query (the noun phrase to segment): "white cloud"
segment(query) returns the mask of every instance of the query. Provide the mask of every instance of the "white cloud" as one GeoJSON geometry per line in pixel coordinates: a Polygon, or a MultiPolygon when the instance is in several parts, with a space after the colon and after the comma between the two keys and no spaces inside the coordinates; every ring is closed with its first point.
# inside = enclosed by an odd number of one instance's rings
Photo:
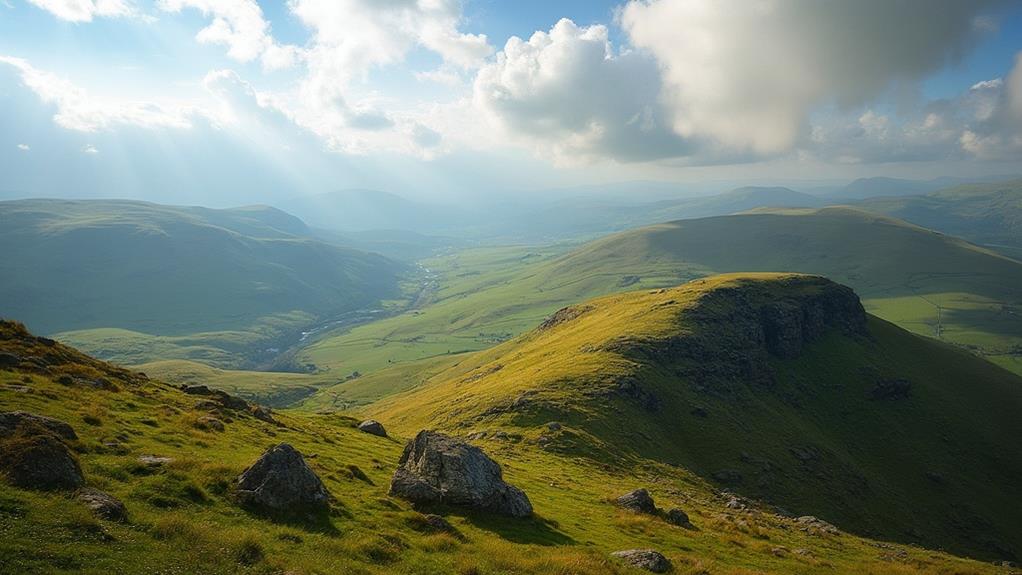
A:
{"type": "Polygon", "coordinates": [[[729,147],[767,154],[788,152],[805,133],[810,112],[830,103],[845,108],[867,104],[897,84],[917,81],[964,55],[979,35],[990,30],[989,20],[978,16],[994,0],[928,0],[831,2],[812,0],[633,0],[622,9],[619,20],[634,45],[655,55],[663,71],[663,100],[671,109],[675,131],[684,136],[708,136],[729,147]]]}
{"type": "Polygon", "coordinates": [[[147,128],[175,128],[182,129],[191,127],[191,117],[202,113],[195,108],[186,106],[168,106],[150,102],[117,101],[105,100],[92,97],[83,89],[65,79],[33,67],[25,60],[8,56],[0,56],[0,64],[6,64],[19,71],[22,83],[36,94],[41,101],[55,106],[56,112],[53,119],[58,125],[71,130],[90,132],[110,128],[117,125],[131,125],[147,128]]]}
{"type": "Polygon", "coordinates": [[[647,160],[688,154],[691,146],[673,132],[658,101],[661,84],[656,63],[649,57],[633,52],[615,53],[608,40],[608,29],[600,25],[581,27],[563,18],[548,32],[537,32],[527,41],[512,36],[494,61],[480,69],[474,84],[474,101],[477,107],[514,139],[531,144],[541,153],[552,153],[559,158],[610,156],[621,160],[647,160]]]}
{"type": "Polygon", "coordinates": [[[99,154],[99,150],[95,146],[88,144],[82,148],[82,152],[88,155],[95,155],[99,154]]]}
{"type": "Polygon", "coordinates": [[[22,143],[23,144],[17,144],[17,149],[21,150],[22,151],[30,151],[30,146],[22,143]]]}
{"type": "Polygon", "coordinates": [[[131,16],[136,13],[135,5],[128,0],[27,0],[32,4],[49,12],[60,19],[71,22],[90,22],[96,17],[122,17],[131,16]]]}
{"type": "Polygon", "coordinates": [[[256,0],[158,0],[157,5],[160,9],[169,12],[179,12],[187,8],[195,9],[208,17],[212,17],[212,23],[198,32],[196,39],[201,43],[227,46],[228,56],[242,62],[248,62],[259,58],[266,69],[273,70],[291,67],[300,57],[300,50],[294,46],[278,44],[272,37],[269,24],[265,19],[262,11],[256,0]]]}

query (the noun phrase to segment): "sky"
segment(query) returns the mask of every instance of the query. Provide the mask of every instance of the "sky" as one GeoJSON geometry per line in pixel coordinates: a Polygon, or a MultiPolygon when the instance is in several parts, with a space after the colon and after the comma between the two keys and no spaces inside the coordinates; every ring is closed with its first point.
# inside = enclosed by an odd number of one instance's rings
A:
{"type": "Polygon", "coordinates": [[[920,178],[1022,173],[1022,2],[985,0],[628,0],[463,0],[0,0],[0,197],[122,197],[219,206],[252,203],[348,188],[371,188],[412,196],[445,198],[519,193],[559,187],[634,181],[770,183],[848,179],[879,175],[920,178]]]}

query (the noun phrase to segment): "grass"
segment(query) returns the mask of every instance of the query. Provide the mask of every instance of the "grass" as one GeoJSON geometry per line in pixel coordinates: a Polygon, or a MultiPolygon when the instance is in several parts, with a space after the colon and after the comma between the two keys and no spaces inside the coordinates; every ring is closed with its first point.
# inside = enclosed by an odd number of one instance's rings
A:
{"type": "MultiPolygon", "coordinates": [[[[532,520],[507,520],[451,508],[422,509],[446,515],[457,535],[423,532],[420,511],[385,493],[403,445],[404,432],[389,440],[358,432],[344,415],[278,411],[281,428],[239,414],[219,433],[193,428],[195,398],[158,382],[116,378],[117,392],[60,384],[44,374],[0,370],[0,410],[26,410],[70,422],[80,437],[76,447],[88,483],[123,500],[131,518],[124,524],[96,520],[69,495],[16,489],[0,482],[0,551],[5,571],[20,573],[312,573],[401,574],[452,573],[624,574],[630,572],[607,556],[614,549],[658,547],[674,562],[676,573],[876,573],[985,575],[1001,572],[994,566],[912,546],[876,542],[845,534],[815,535],[798,530],[793,522],[756,506],[747,511],[730,510],[712,487],[687,470],[648,460],[627,468],[547,451],[528,441],[482,440],[481,446],[503,465],[506,480],[526,490],[538,513],[532,520]],[[300,449],[336,500],[323,522],[279,522],[241,509],[231,497],[232,480],[268,446],[285,441],[300,449]],[[683,506],[698,529],[680,529],[655,518],[637,517],[610,505],[612,497],[640,485],[648,487],[661,506],[683,506]],[[140,454],[171,457],[166,465],[152,468],[137,462],[140,454]],[[100,416],[100,425],[84,423],[81,406],[100,416]],[[363,471],[368,481],[351,472],[352,465],[363,471]]],[[[8,339],[0,347],[10,350],[8,339]]]]}
{"type": "MultiPolygon", "coordinates": [[[[938,304],[941,308],[941,339],[990,357],[1004,358],[1022,343],[1022,264],[962,241],[887,218],[841,207],[818,210],[790,210],[779,213],[755,213],[668,223],[617,234],[569,251],[563,246],[544,251],[529,247],[467,250],[431,260],[426,264],[438,277],[439,286],[428,306],[327,337],[299,352],[300,361],[330,372],[371,374],[387,392],[415,384],[420,378],[406,376],[414,367],[387,369],[404,364],[426,367],[437,362],[454,361],[461,352],[483,350],[531,329],[559,308],[591,297],[641,288],[667,287],[723,271],[790,271],[821,274],[855,288],[870,312],[921,335],[936,336],[938,304]]],[[[357,403],[385,395],[362,388],[353,400],[357,403]]],[[[324,392],[341,398],[347,382],[324,392]]],[[[1003,358],[1001,364],[1017,370],[1018,362],[1003,358]]],[[[307,405],[327,405],[313,398],[307,405]]]]}
{"type": "MultiPolygon", "coordinates": [[[[985,557],[1008,556],[1022,548],[1013,501],[1020,496],[1015,476],[1022,471],[1022,450],[1003,439],[1022,434],[1017,412],[1022,408],[1022,379],[961,350],[905,332],[875,317],[869,321],[870,338],[827,337],[798,360],[771,360],[769,367],[753,356],[740,356],[753,375],[718,375],[733,357],[739,325],[728,309],[713,311],[702,304],[703,294],[744,281],[722,276],[667,290],[631,292],[586,302],[580,317],[549,329],[541,329],[463,360],[403,393],[367,406],[366,413],[403,432],[427,426],[460,431],[502,431],[538,442],[546,421],[561,421],[567,430],[549,437],[548,449],[627,467],[649,460],[680,466],[734,489],[799,513],[818,515],[860,533],[931,544],[985,557]],[[910,381],[910,399],[877,401],[869,395],[879,381],[910,381]],[[723,350],[720,357],[702,351],[697,363],[657,352],[617,352],[620,345],[641,345],[656,349],[723,350]],[[649,409],[613,391],[621,381],[632,381],[658,399],[659,409],[649,409]]],[[[749,297],[764,302],[778,302],[786,291],[773,293],[774,276],[760,276],[749,297]]]]}

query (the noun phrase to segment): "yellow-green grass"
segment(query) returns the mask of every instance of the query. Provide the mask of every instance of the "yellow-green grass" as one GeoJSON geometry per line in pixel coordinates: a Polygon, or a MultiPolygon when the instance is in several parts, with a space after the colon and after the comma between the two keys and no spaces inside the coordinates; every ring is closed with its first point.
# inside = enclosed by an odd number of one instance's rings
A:
{"type": "Polygon", "coordinates": [[[548,420],[565,422],[564,444],[549,444],[564,453],[627,466],[649,459],[678,465],[706,477],[732,470],[745,480],[720,479],[738,491],[774,502],[794,512],[821,516],[853,530],[909,541],[921,541],[987,557],[1007,556],[1021,548],[1016,501],[1022,494],[1016,478],[1022,471],[1022,447],[1004,438],[1022,436],[1022,379],[956,347],[910,334],[880,319],[869,318],[869,337],[826,336],[795,360],[771,360],[770,367],[753,363],[754,376],[720,377],[714,372],[731,352],[728,312],[704,307],[701,298],[717,289],[750,286],[749,299],[771,303],[791,296],[791,275],[747,275],[710,277],[674,289],[641,291],[608,296],[575,306],[584,312],[576,319],[532,332],[458,362],[407,391],[367,406],[364,412],[404,432],[430,425],[458,431],[497,430],[538,438],[548,420]],[[689,348],[692,337],[702,338],[696,349],[717,349],[724,355],[693,360],[648,352],[621,352],[633,343],[654,349],[689,348]],[[629,380],[657,398],[658,409],[647,409],[613,391],[629,380]],[[908,381],[908,398],[874,400],[873,391],[882,382],[908,381]]]}
{"type": "MultiPolygon", "coordinates": [[[[613,235],[562,255],[525,248],[460,252],[430,263],[441,284],[430,306],[327,337],[299,353],[300,361],[333,371],[375,373],[389,390],[400,383],[387,378],[388,373],[407,382],[393,365],[488,348],[505,338],[530,330],[558,308],[599,295],[641,288],[670,286],[722,271],[792,271],[821,274],[856,288],[869,312],[921,335],[936,337],[938,304],[941,308],[941,339],[994,358],[1022,344],[1022,264],[953,238],[898,221],[843,207],[816,210],[785,210],[667,223],[613,235]]],[[[1017,362],[1001,362],[1020,373],[1017,362]]],[[[345,383],[330,392],[343,395],[345,383]]]]}
{"type": "Polygon", "coordinates": [[[793,522],[767,512],[727,510],[706,484],[682,469],[650,462],[634,468],[613,469],[598,463],[546,453],[530,443],[482,442],[482,446],[504,466],[505,479],[527,491],[537,511],[535,519],[511,520],[448,508],[423,509],[444,514],[461,536],[421,532],[422,516],[405,501],[387,496],[388,483],[407,434],[389,440],[358,432],[344,416],[280,412],[281,428],[242,415],[235,418],[223,432],[200,431],[191,425],[201,413],[192,407],[198,399],[157,383],[108,392],[60,385],[42,376],[0,371],[0,410],[23,410],[59,418],[73,425],[80,438],[76,448],[88,483],[125,501],[131,519],[125,524],[97,520],[67,494],[32,492],[0,484],[0,554],[5,572],[24,574],[188,573],[393,574],[596,574],[633,573],[608,557],[613,550],[640,547],[657,547],[675,563],[675,573],[737,575],[756,573],[994,574],[1002,571],[993,566],[911,546],[880,543],[844,534],[812,535],[798,530],[793,522]],[[329,516],[307,521],[276,521],[240,508],[231,497],[231,483],[266,447],[285,441],[299,449],[336,499],[329,516]],[[662,506],[683,506],[696,526],[695,531],[673,527],[659,519],[636,516],[614,508],[609,498],[641,485],[649,488],[662,506]],[[163,467],[147,468],[138,462],[139,455],[169,456],[173,461],[163,467]],[[365,474],[368,481],[356,478],[352,465],[365,474]]]}
{"type": "Polygon", "coordinates": [[[182,360],[165,360],[132,366],[158,380],[178,385],[206,385],[232,393],[265,405],[279,406],[292,404],[313,393],[321,387],[338,384],[337,379],[327,374],[307,374],[219,369],[200,363],[182,360]]]}

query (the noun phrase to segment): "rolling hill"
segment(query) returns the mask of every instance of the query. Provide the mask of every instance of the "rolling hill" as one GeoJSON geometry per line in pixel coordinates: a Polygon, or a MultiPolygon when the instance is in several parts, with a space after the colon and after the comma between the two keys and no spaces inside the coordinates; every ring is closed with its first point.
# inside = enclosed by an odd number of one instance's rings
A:
{"type": "Polygon", "coordinates": [[[648,459],[690,470],[726,489],[772,503],[796,515],[811,514],[855,532],[994,559],[1016,559],[1022,552],[1018,475],[1022,470],[1022,447],[1003,438],[1022,436],[1022,379],[979,358],[936,341],[918,337],[864,312],[852,290],[820,277],[785,274],[734,274],[693,281],[676,288],[638,291],[604,297],[564,308],[528,334],[460,361],[408,392],[382,400],[366,408],[370,415],[406,432],[427,425],[476,436],[519,437],[554,453],[606,462],[610,467],[631,468],[648,459]],[[545,424],[551,420],[562,425],[552,432],[545,424]]]}
{"type": "MultiPolygon", "coordinates": [[[[1022,364],[1017,346],[1022,345],[1022,264],[954,238],[886,217],[844,207],[746,214],[670,222],[612,235],[570,251],[532,248],[470,251],[435,259],[427,264],[441,277],[430,306],[327,337],[301,352],[302,361],[341,373],[371,373],[401,362],[482,349],[533,328],[556,309],[590,297],[633,289],[670,286],[716,273],[740,271],[789,271],[826,275],[859,291],[869,311],[914,332],[940,338],[976,350],[1022,374],[1022,364]]],[[[343,385],[333,390],[345,402],[343,385]]]]}
{"type": "MultiPolygon", "coordinates": [[[[291,333],[321,317],[369,306],[395,294],[401,266],[381,256],[335,246],[304,236],[309,231],[299,219],[272,208],[252,207],[223,210],[168,206],[128,201],[23,200],[0,203],[0,251],[0,315],[23,319],[31,328],[47,333],[96,328],[118,328],[150,336],[185,336],[213,332],[219,349],[251,345],[246,330],[255,329],[263,335],[291,333]]],[[[204,345],[193,341],[142,341],[142,345],[204,345]]]]}
{"type": "Polygon", "coordinates": [[[1004,182],[962,185],[923,195],[892,198],[874,198],[856,204],[861,208],[899,218],[922,226],[967,239],[1018,259],[1022,258],[1022,179],[1004,182]]]}
{"type": "Polygon", "coordinates": [[[37,575],[124,573],[296,574],[337,573],[420,575],[425,573],[555,575],[624,575],[638,572],[610,555],[615,550],[657,548],[673,563],[674,573],[730,575],[803,573],[807,574],[1002,575],[1005,568],[920,547],[865,539],[831,527],[817,519],[786,517],[767,505],[722,492],[684,468],[648,460],[629,467],[562,452],[564,442],[582,429],[566,425],[550,449],[530,440],[493,436],[473,441],[502,466],[505,479],[529,494],[535,516],[518,520],[454,506],[413,504],[388,494],[388,486],[409,435],[394,428],[386,438],[356,430],[358,420],[341,414],[318,415],[289,411],[267,413],[228,397],[194,394],[90,358],[54,341],[31,336],[17,323],[0,321],[0,508],[0,555],[4,572],[37,575]],[[284,443],[294,447],[331,496],[327,508],[318,513],[279,515],[241,504],[236,479],[269,448],[284,443]],[[17,482],[7,471],[54,454],[71,458],[85,483],[84,490],[43,490],[17,482]],[[659,505],[683,508],[691,526],[678,527],[655,515],[636,514],[613,505],[614,498],[641,485],[649,489],[659,505]],[[124,505],[116,517],[105,513],[109,507],[89,508],[97,499],[124,505]],[[31,445],[45,446],[48,451],[31,451],[31,445]]]}

